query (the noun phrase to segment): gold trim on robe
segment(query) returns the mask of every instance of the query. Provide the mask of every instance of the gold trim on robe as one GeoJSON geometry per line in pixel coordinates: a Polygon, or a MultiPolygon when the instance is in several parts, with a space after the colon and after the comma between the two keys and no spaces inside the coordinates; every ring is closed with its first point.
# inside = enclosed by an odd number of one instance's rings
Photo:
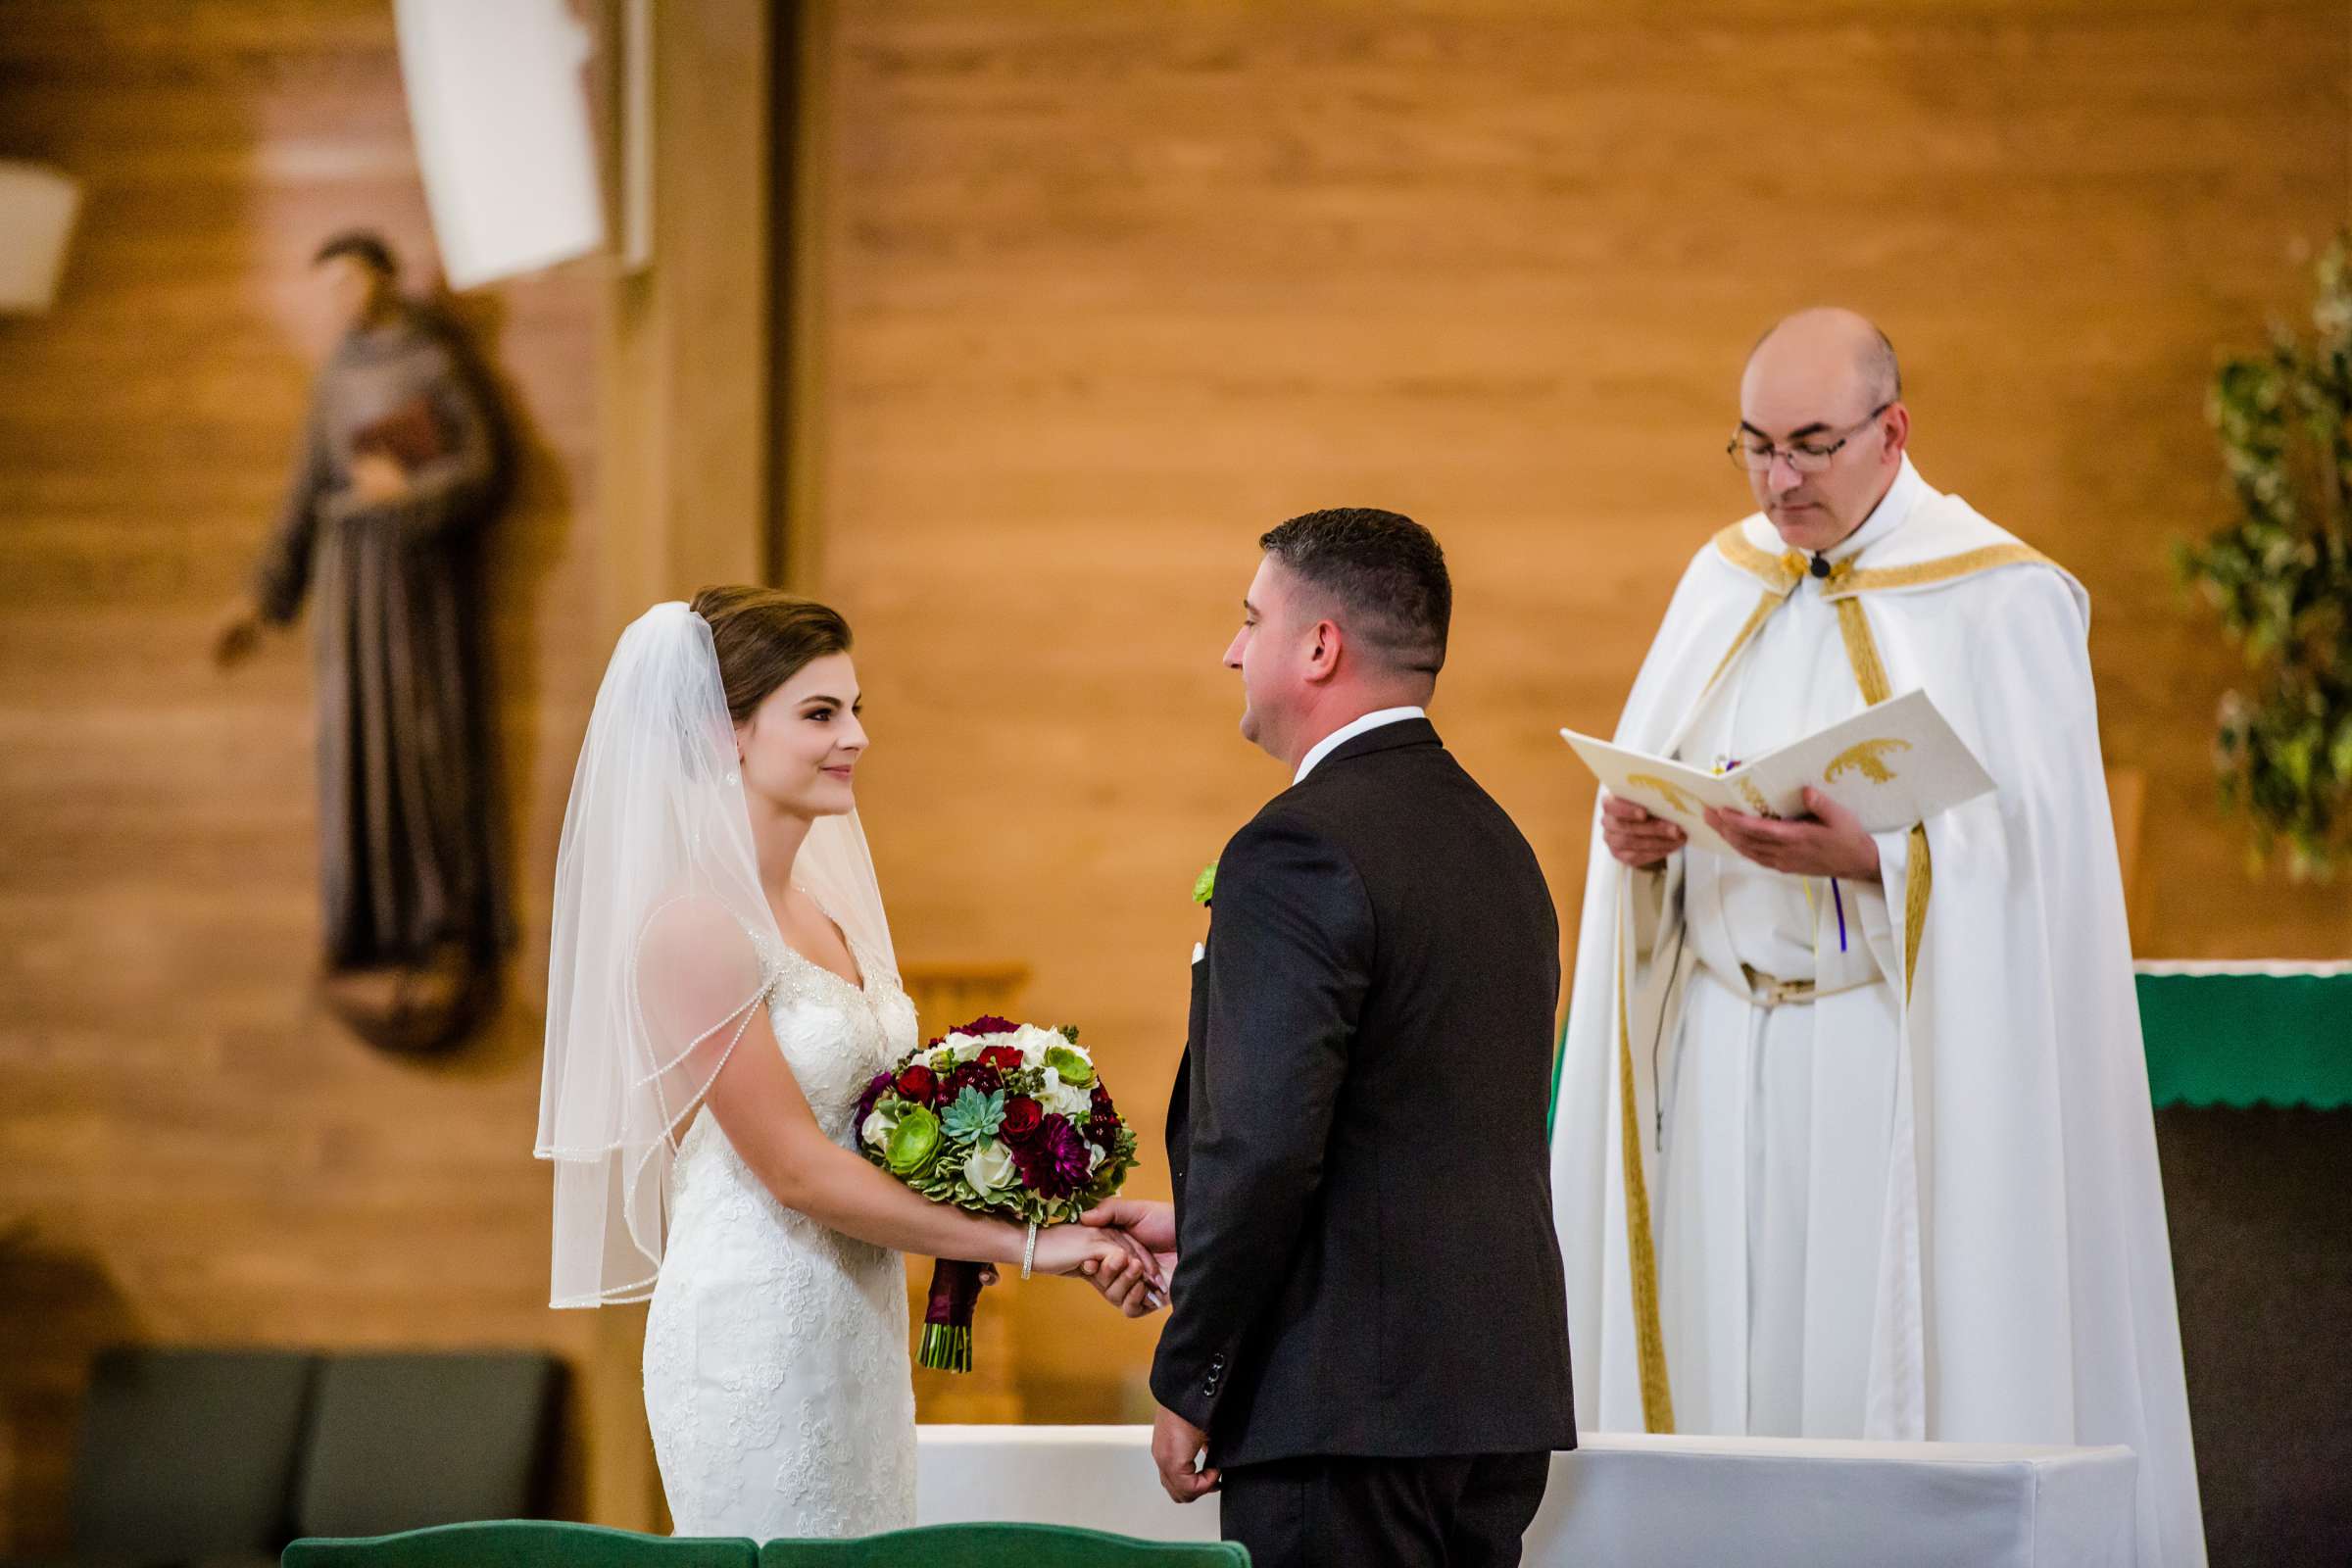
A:
{"type": "Polygon", "coordinates": [[[1909,565],[1875,568],[1854,566],[1850,560],[1833,564],[1824,597],[1842,602],[1855,594],[1940,584],[1985,570],[2016,564],[2042,564],[2057,567],[2057,563],[2032,547],[2020,543],[1985,547],[1909,565]]]}
{"type": "Polygon", "coordinates": [[[1701,694],[1710,691],[1746,646],[1748,642],[1786,599],[1788,590],[1775,591],[1768,589],[1711,674],[1701,694]]]}
{"type": "MultiPolygon", "coordinates": [[[[1876,706],[1893,695],[1862,602],[1850,592],[1836,601],[1842,636],[1857,684],[1867,705],[1876,706]]],[[[1909,860],[1905,894],[1904,1002],[1909,1005],[1932,885],[1932,862],[1924,824],[1914,824],[1908,835],[1909,860]]],[[[1984,556],[1996,552],[1972,552],[1970,556],[1984,556]]],[[[2019,546],[2030,556],[2036,555],[2026,547],[2019,546]]],[[[1969,570],[1989,569],[1982,564],[1969,570]]],[[[1950,558],[1957,563],[1971,558],[1950,558]]],[[[2005,561],[1990,564],[2010,564],[2005,561]]]]}
{"type": "Polygon", "coordinates": [[[1663,1338],[1658,1274],[1641,1142],[1642,1134],[1637,1109],[1636,1069],[1632,1053],[1626,990],[1630,982],[1624,963],[1624,933],[1620,931],[1618,974],[1618,1017],[1622,1157],[1624,1167],[1626,1215],[1640,1382],[1645,1431],[1654,1434],[1672,1434],[1676,1430],[1663,1338]]]}
{"type": "Polygon", "coordinates": [[[1779,597],[1784,597],[1801,581],[1807,565],[1802,555],[1794,550],[1776,555],[1760,549],[1746,538],[1745,523],[1737,523],[1720,531],[1713,539],[1714,547],[1727,563],[1756,578],[1779,597]]]}

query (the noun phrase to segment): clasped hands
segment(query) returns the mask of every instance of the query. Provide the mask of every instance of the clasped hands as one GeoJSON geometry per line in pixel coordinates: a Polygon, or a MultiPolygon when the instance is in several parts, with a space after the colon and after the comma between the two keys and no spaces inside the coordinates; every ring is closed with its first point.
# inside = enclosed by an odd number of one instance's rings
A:
{"type": "MultiPolygon", "coordinates": [[[[1083,1277],[1127,1317],[1141,1317],[1166,1304],[1168,1284],[1175,1264],[1173,1215],[1169,1205],[1144,1200],[1113,1200],[1083,1215],[1083,1224],[1060,1224],[1039,1231],[1032,1263],[1034,1273],[1083,1277]]],[[[984,1283],[995,1283],[995,1270],[984,1273],[984,1283]]]]}
{"type": "MultiPolygon", "coordinates": [[[[1808,817],[1780,819],[1713,808],[1704,812],[1706,823],[1744,858],[1770,869],[1795,875],[1876,883],[1882,880],[1877,844],[1854,813],[1818,789],[1807,787],[1803,796],[1808,817]]],[[[1638,869],[1652,869],[1688,843],[1684,829],[1634,803],[1604,793],[1601,803],[1602,836],[1609,853],[1622,863],[1638,869]]]]}

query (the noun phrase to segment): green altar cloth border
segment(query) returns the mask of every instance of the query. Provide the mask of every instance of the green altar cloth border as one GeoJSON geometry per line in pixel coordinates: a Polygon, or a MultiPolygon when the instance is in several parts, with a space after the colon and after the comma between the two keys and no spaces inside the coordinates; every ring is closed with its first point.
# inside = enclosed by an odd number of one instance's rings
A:
{"type": "Polygon", "coordinates": [[[2157,1106],[2304,1106],[2330,1111],[2352,1105],[2352,963],[2297,963],[2242,961],[2146,961],[2134,965],[2152,1099],[2157,1106]]]}
{"type": "MultiPolygon", "coordinates": [[[[2134,965],[2151,1097],[2155,1105],[2244,1107],[2259,1103],[2331,1110],[2352,1106],[2352,962],[2270,962],[2254,960],[2147,960],[2134,965]]],[[[1555,1058],[1549,1117],[1555,1115],[1560,1074],[1559,1041],[1555,1038],[1555,1058]]]]}

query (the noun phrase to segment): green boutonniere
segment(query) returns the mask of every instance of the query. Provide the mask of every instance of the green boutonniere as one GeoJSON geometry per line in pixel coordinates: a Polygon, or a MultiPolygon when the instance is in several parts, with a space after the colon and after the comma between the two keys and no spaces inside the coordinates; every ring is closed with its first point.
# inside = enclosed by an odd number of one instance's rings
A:
{"type": "Polygon", "coordinates": [[[1210,906],[1213,896],[1217,864],[1213,860],[1200,872],[1193,886],[1192,896],[1195,903],[1204,906],[1210,906]]]}

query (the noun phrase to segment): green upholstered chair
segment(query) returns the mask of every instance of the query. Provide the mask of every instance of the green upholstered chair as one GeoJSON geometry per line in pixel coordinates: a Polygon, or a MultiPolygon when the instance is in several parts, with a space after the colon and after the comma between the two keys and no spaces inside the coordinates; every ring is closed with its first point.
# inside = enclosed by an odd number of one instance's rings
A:
{"type": "Polygon", "coordinates": [[[189,1561],[269,1563],[288,1537],[287,1508],[316,1358],[291,1351],[122,1348],[106,1349],[94,1357],[74,1461],[71,1504],[73,1551],[76,1560],[139,1562],[189,1561]]]}
{"type": "Polygon", "coordinates": [[[281,1568],[758,1568],[760,1546],[750,1539],[662,1537],[568,1522],[517,1520],[458,1523],[365,1539],[302,1539],[285,1547],[281,1568]]]}
{"type": "Polygon", "coordinates": [[[358,1539],[466,1521],[520,1519],[542,1512],[555,1434],[560,1370],[553,1357],[539,1352],[333,1354],[320,1364],[293,1516],[293,1536],[358,1539]]]}
{"type": "Polygon", "coordinates": [[[1247,1549],[1231,1543],[1153,1542],[1086,1529],[1044,1524],[995,1522],[936,1525],[844,1541],[777,1540],[760,1546],[760,1568],[1249,1568],[1247,1549]]]}

